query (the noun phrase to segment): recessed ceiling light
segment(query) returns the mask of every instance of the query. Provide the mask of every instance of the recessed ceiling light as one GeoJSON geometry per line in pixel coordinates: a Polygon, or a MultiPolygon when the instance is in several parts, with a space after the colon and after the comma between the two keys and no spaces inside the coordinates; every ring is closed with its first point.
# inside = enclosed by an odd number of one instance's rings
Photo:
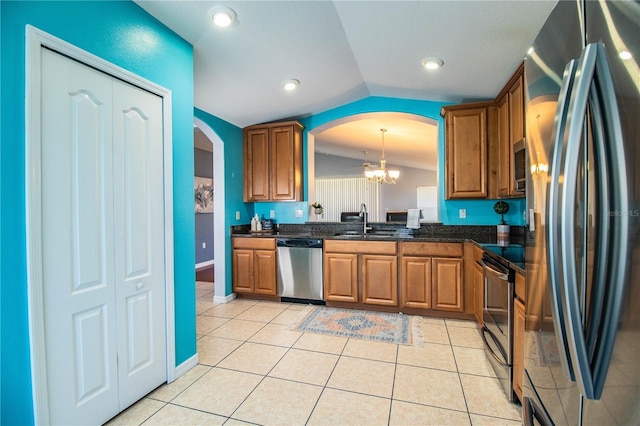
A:
{"type": "Polygon", "coordinates": [[[227,27],[233,24],[236,20],[237,16],[234,10],[225,6],[215,6],[210,9],[208,14],[210,18],[216,26],[221,27],[227,27]]]}
{"type": "Polygon", "coordinates": [[[625,50],[620,52],[619,53],[619,57],[623,60],[628,60],[632,58],[632,54],[629,51],[625,50]]]}
{"type": "Polygon", "coordinates": [[[300,82],[299,80],[295,79],[287,79],[289,80],[285,80],[281,83],[286,91],[290,91],[294,90],[299,86],[300,82]]]}
{"type": "Polygon", "coordinates": [[[426,69],[433,70],[437,69],[443,66],[444,62],[442,59],[436,58],[427,58],[422,60],[422,64],[426,69]]]}

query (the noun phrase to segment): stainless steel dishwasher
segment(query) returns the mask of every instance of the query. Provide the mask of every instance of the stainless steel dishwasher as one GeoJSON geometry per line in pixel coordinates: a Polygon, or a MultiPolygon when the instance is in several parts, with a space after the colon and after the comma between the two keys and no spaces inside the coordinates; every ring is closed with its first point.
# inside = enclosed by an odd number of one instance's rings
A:
{"type": "Polygon", "coordinates": [[[278,284],[278,293],[282,301],[289,301],[309,303],[323,303],[323,260],[322,253],[323,239],[301,238],[277,238],[278,270],[277,280],[278,284]]]}

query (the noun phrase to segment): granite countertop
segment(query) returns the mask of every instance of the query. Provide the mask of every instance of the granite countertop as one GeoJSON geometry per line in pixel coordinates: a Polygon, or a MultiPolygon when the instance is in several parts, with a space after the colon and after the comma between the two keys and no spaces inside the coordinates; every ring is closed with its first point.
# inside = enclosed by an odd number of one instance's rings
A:
{"type": "MultiPolygon", "coordinates": [[[[370,223],[374,230],[362,235],[362,224],[328,223],[309,222],[304,224],[282,224],[272,232],[265,231],[252,233],[248,225],[235,226],[231,228],[231,237],[258,238],[311,238],[327,240],[362,241],[438,242],[447,242],[454,243],[471,242],[483,250],[488,251],[484,245],[491,244],[496,244],[496,231],[495,226],[468,226],[433,224],[422,224],[420,229],[410,230],[400,224],[388,223],[370,223]]],[[[524,227],[512,227],[512,248],[522,248],[524,244],[524,227]]],[[[524,274],[524,264],[517,262],[512,262],[505,258],[513,269],[524,274]]],[[[500,256],[493,251],[492,255],[500,256]]]]}
{"type": "Polygon", "coordinates": [[[457,242],[474,241],[467,238],[457,237],[433,237],[417,235],[389,234],[384,233],[350,234],[338,234],[340,235],[321,233],[284,233],[280,232],[276,233],[248,233],[233,233],[231,237],[262,238],[309,238],[339,240],[393,241],[404,241],[427,242],[457,242]]]}

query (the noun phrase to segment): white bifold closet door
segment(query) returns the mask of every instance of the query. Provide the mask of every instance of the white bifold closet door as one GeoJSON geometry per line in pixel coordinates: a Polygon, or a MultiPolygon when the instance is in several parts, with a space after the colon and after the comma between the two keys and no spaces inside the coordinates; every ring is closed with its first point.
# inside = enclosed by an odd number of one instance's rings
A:
{"type": "Polygon", "coordinates": [[[103,423],[164,382],[166,377],[165,274],[163,199],[162,100],[158,97],[52,51],[42,48],[42,246],[47,373],[50,420],[56,424],[92,424],[103,423]]]}

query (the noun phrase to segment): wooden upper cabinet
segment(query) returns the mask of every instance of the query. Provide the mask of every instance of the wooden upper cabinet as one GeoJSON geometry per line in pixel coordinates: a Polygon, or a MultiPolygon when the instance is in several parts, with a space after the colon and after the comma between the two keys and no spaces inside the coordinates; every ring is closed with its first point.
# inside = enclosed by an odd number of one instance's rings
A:
{"type": "Polygon", "coordinates": [[[524,83],[523,68],[521,67],[516,74],[516,78],[515,79],[509,88],[508,94],[509,102],[509,125],[510,141],[512,145],[526,137],[525,136],[524,95],[524,83]]]}
{"type": "Polygon", "coordinates": [[[244,141],[244,170],[245,188],[244,195],[245,201],[267,201],[270,199],[269,188],[269,129],[264,128],[252,129],[245,132],[244,141]]]}
{"type": "Polygon", "coordinates": [[[487,198],[487,120],[488,108],[492,107],[492,103],[477,103],[444,107],[443,110],[446,128],[446,161],[447,199],[464,198],[487,198]]]}
{"type": "Polygon", "coordinates": [[[497,103],[497,130],[496,134],[497,140],[498,166],[497,170],[498,180],[498,197],[508,197],[511,193],[513,185],[512,166],[511,168],[512,146],[510,141],[509,122],[509,100],[508,96],[503,96],[497,103]]]}
{"type": "Polygon", "coordinates": [[[302,201],[302,133],[303,127],[300,123],[292,121],[251,126],[244,129],[244,201],[302,201]]]}
{"type": "Polygon", "coordinates": [[[525,138],[524,88],[524,68],[522,64],[516,71],[500,93],[496,101],[497,113],[497,130],[495,134],[498,165],[497,176],[497,194],[498,198],[517,197],[524,197],[524,193],[515,191],[515,182],[513,158],[514,152],[514,144],[521,141],[525,138]]]}

